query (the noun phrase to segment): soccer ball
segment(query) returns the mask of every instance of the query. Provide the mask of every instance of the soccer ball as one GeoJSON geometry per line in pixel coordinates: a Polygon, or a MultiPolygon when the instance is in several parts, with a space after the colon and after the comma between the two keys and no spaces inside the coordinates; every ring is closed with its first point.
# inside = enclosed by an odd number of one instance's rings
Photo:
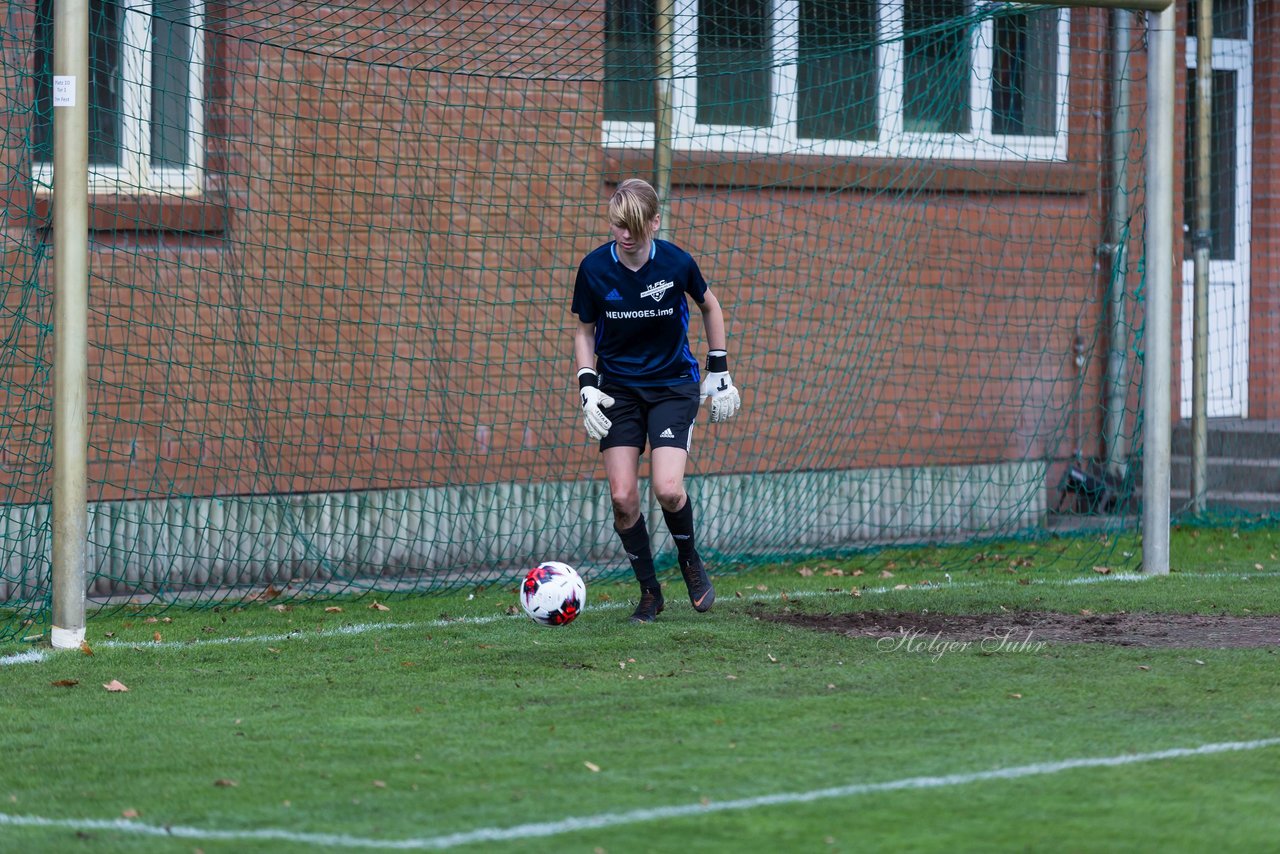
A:
{"type": "Polygon", "coordinates": [[[545,561],[528,571],[522,583],[519,596],[521,605],[526,614],[537,623],[547,626],[561,626],[573,621],[585,606],[586,598],[585,584],[573,567],[559,561],[545,561]]]}

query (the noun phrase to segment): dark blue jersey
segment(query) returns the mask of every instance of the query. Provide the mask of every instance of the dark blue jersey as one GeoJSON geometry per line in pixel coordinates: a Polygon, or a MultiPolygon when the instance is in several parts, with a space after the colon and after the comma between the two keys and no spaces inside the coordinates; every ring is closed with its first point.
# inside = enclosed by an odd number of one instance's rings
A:
{"type": "Polygon", "coordinates": [[[650,258],[638,272],[631,270],[619,260],[614,242],[606,244],[589,253],[579,266],[571,309],[583,323],[595,323],[596,368],[602,380],[633,386],[667,386],[700,381],[698,366],[688,343],[689,311],[686,294],[701,305],[708,287],[693,257],[669,241],[651,240],[650,258]]]}

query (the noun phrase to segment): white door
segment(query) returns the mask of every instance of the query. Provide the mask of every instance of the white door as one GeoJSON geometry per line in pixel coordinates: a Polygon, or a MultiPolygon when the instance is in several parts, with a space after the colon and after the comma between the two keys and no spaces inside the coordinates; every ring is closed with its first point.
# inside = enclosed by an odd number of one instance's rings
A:
{"type": "MultiPolygon", "coordinates": [[[[1252,77],[1251,6],[1248,0],[1218,0],[1215,5],[1212,57],[1212,102],[1209,156],[1211,163],[1211,207],[1208,328],[1207,409],[1209,417],[1247,417],[1249,316],[1252,77]]],[[[1181,413],[1184,418],[1192,416],[1193,236],[1195,208],[1194,187],[1196,38],[1187,38],[1186,51],[1188,78],[1186,115],[1187,145],[1184,170],[1184,247],[1182,317],[1181,413]]],[[[1194,12],[1188,33],[1194,35],[1194,12]]]]}

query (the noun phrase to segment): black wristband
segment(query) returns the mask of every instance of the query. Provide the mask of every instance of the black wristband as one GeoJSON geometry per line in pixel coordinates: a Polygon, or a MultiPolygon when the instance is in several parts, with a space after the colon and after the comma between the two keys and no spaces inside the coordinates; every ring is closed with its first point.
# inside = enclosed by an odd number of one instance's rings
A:
{"type": "Polygon", "coordinates": [[[728,371],[727,352],[723,350],[713,350],[708,353],[706,364],[706,370],[710,373],[723,373],[728,371]]]}
{"type": "Polygon", "coordinates": [[[578,373],[579,390],[586,387],[598,387],[598,376],[596,372],[589,368],[583,368],[578,373]]]}

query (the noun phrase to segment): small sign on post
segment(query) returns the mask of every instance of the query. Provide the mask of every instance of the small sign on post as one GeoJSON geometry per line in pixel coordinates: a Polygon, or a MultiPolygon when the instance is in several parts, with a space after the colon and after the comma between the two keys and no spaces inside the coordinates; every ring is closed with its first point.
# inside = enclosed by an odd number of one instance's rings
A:
{"type": "Polygon", "coordinates": [[[71,75],[54,75],[53,80],[53,89],[52,96],[53,107],[74,107],[76,102],[76,77],[71,75]]]}

